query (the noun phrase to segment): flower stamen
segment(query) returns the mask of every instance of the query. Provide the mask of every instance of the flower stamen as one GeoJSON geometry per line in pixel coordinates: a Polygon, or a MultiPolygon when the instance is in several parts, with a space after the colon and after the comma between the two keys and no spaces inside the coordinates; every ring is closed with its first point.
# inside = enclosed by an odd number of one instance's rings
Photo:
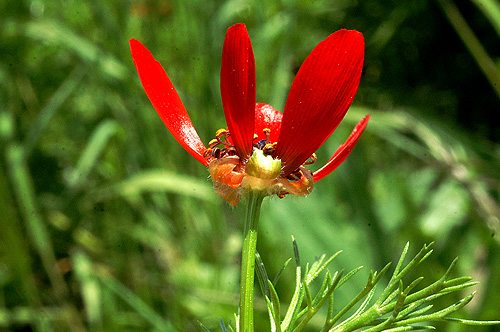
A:
{"type": "Polygon", "coordinates": [[[264,155],[272,155],[276,152],[276,148],[277,142],[273,143],[267,143],[262,149],[264,155]]]}
{"type": "Polygon", "coordinates": [[[317,160],[317,156],[314,152],[303,164],[304,165],[309,165],[315,163],[317,160]]]}
{"type": "Polygon", "coordinates": [[[265,128],[262,130],[266,137],[266,143],[270,143],[270,134],[271,130],[269,128],[265,128]]]}
{"type": "Polygon", "coordinates": [[[222,136],[223,138],[224,136],[224,140],[228,135],[229,137],[229,131],[226,129],[222,128],[217,130],[215,135],[216,139],[220,140],[222,136]]]}
{"type": "MultiPolygon", "coordinates": [[[[258,141],[253,146],[258,149],[263,151],[264,155],[272,155],[276,152],[276,148],[277,142],[271,143],[270,138],[270,134],[271,130],[269,128],[265,128],[261,131],[265,134],[266,138],[258,141]]],[[[258,138],[258,134],[254,134],[254,140],[258,138]]]]}
{"type": "Polygon", "coordinates": [[[227,129],[220,128],[222,129],[217,130],[215,134],[215,138],[209,141],[209,146],[205,151],[203,156],[210,164],[214,159],[218,159],[231,156],[237,156],[237,152],[235,146],[227,142],[227,138],[231,135],[227,129]],[[223,148],[217,147],[219,145],[225,146],[223,148]]]}

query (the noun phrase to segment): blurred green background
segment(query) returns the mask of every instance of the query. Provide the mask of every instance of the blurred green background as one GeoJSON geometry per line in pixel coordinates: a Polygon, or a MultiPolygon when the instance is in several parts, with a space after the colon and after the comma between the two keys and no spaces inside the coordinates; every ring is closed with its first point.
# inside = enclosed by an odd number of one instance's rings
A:
{"type": "MultiPolygon", "coordinates": [[[[330,269],[365,267],[339,291],[339,306],[362,288],[370,269],[379,270],[389,261],[395,261],[408,240],[413,254],[425,243],[435,241],[435,253],[422,265],[423,285],[439,278],[456,255],[461,259],[452,276],[470,275],[479,282],[475,299],[458,316],[473,319],[500,319],[500,126],[497,119],[500,113],[500,6],[498,0],[370,0],[366,1],[324,0],[209,1],[203,0],[95,1],[3,0],[0,7],[0,331],[197,331],[197,320],[216,332],[220,318],[233,321],[238,301],[239,269],[244,204],[232,209],[213,192],[207,170],[182,149],[161,122],[142,89],[129,52],[128,40],[133,37],[143,42],[166,69],[204,142],[208,142],[225,123],[220,99],[219,78],[221,51],[226,29],[236,22],[246,22],[255,51],[258,99],[282,111],[293,77],[304,59],[319,41],[342,27],[362,31],[366,41],[365,68],[358,93],[345,121],[317,153],[322,166],[365,114],[371,113],[371,121],[349,159],[333,173],[319,183],[308,198],[267,199],[263,207],[258,248],[272,278],[287,258],[293,255],[291,236],[297,238],[303,262],[344,249],[330,269]]],[[[277,289],[283,301],[289,300],[294,286],[294,269],[286,269],[277,289]]],[[[499,331],[498,327],[475,328],[466,326],[437,324],[438,331],[499,331]]],[[[267,331],[264,302],[258,294],[257,331],[267,331]]],[[[438,309],[459,299],[459,294],[442,298],[435,304],[438,309]]]]}

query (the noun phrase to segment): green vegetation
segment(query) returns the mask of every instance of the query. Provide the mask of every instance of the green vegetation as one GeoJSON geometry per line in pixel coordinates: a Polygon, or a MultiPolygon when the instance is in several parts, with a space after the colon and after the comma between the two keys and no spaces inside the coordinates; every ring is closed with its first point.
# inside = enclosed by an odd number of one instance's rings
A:
{"type": "MultiPolygon", "coordinates": [[[[498,122],[500,87],[500,6],[496,0],[476,0],[456,6],[452,0],[380,0],[352,2],[327,0],[209,1],[202,0],[92,1],[8,0],[0,5],[0,331],[198,331],[200,322],[212,331],[220,330],[219,319],[232,320],[239,301],[240,256],[245,205],[231,208],[212,191],[207,169],[185,152],[161,122],[141,86],[128,49],[129,38],[139,39],[164,66],[181,97],[202,140],[207,143],[225,123],[219,92],[220,59],[226,28],[236,22],[246,23],[254,47],[257,77],[257,99],[282,111],[291,82],[301,62],[319,41],[340,28],[356,29],[364,33],[366,44],[365,68],[358,93],[345,120],[318,152],[318,167],[324,164],[364,114],[372,114],[367,129],[346,162],[316,186],[308,198],[265,199],[262,207],[258,249],[271,281],[280,271],[282,262],[295,255],[289,239],[296,237],[304,266],[326,252],[327,257],[343,250],[330,264],[331,271],[362,269],[335,292],[338,312],[365,287],[370,270],[381,271],[388,262],[396,263],[407,240],[411,243],[408,256],[412,258],[425,243],[434,242],[434,252],[422,265],[418,275],[409,275],[405,287],[421,275],[425,278],[412,290],[417,293],[442,277],[453,263],[450,279],[470,275],[479,285],[435,299],[435,308],[442,309],[476,291],[475,299],[452,317],[474,320],[499,320],[500,314],[500,128],[498,122]]],[[[296,273],[292,262],[281,273],[275,289],[283,302],[289,303],[295,288],[296,273]]],[[[256,290],[255,331],[268,331],[266,298],[256,290]]],[[[438,323],[437,330],[450,332],[471,331],[472,327],[453,323],[438,323]]],[[[309,322],[313,332],[321,329],[328,314],[326,309],[309,322]]],[[[498,326],[476,326],[473,331],[496,331],[498,326]]],[[[390,272],[380,284],[389,284],[390,272]]]]}

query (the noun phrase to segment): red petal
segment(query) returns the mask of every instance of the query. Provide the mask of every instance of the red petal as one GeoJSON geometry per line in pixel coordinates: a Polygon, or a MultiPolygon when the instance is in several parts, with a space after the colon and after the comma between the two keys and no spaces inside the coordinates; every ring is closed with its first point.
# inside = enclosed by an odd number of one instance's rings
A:
{"type": "Polygon", "coordinates": [[[277,142],[279,136],[281,125],[282,118],[283,114],[275,109],[271,106],[267,104],[261,103],[257,103],[255,106],[255,132],[258,136],[257,140],[265,139],[266,137],[262,130],[266,128],[270,129],[270,142],[272,143],[277,142]]]}
{"type": "Polygon", "coordinates": [[[229,28],[227,32],[223,48],[221,71],[221,91],[223,106],[228,127],[231,137],[239,156],[245,159],[250,157],[252,151],[254,128],[255,106],[255,62],[251,42],[244,24],[238,24],[229,28]]]}
{"type": "Polygon", "coordinates": [[[345,160],[352,150],[356,144],[359,138],[366,127],[369,119],[370,115],[368,115],[360,121],[356,126],[345,143],[341,145],[327,163],[320,169],[313,173],[313,178],[315,182],[320,180],[329,174],[334,170],[345,160]]]}
{"type": "Polygon", "coordinates": [[[330,135],[341,121],[351,104],[359,84],[364,56],[364,40],[362,34],[356,31],[341,30],[334,33],[318,44],[304,62],[294,80],[288,97],[283,116],[282,128],[277,147],[277,156],[282,159],[283,167],[283,174],[286,175],[298,168],[304,161],[312,155],[330,135]]]}
{"type": "Polygon", "coordinates": [[[206,149],[203,143],[200,139],[173,85],[159,62],[155,60],[152,55],[145,46],[135,39],[130,39],[130,46],[133,60],[137,69],[140,79],[148,97],[164,123],[176,139],[192,156],[205,165],[209,165],[203,155],[206,149]]]}

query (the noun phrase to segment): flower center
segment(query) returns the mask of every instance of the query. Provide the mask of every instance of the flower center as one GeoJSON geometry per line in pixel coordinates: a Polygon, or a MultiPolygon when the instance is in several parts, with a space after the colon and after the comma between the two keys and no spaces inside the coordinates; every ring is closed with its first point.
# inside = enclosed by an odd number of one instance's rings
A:
{"type": "MultiPolygon", "coordinates": [[[[250,169],[246,169],[247,174],[257,177],[259,172],[256,169],[258,163],[269,164],[276,157],[275,155],[277,142],[270,142],[270,134],[271,130],[268,128],[264,128],[262,132],[263,132],[266,138],[257,141],[258,135],[254,133],[254,152],[246,165],[239,165],[234,168],[234,171],[242,171],[248,166],[248,162],[253,158],[250,169]],[[259,155],[255,155],[255,151],[262,151],[259,155]],[[266,159],[263,157],[269,157],[266,159]]],[[[236,149],[232,143],[229,130],[221,128],[215,132],[215,138],[209,142],[209,147],[205,150],[204,157],[208,160],[209,164],[218,159],[230,157],[238,158],[241,162],[241,156],[238,155],[236,149]]],[[[306,171],[311,172],[303,167],[312,164],[317,161],[317,157],[314,152],[300,167],[286,176],[289,181],[298,181],[304,177],[304,172],[306,171]]],[[[271,173],[274,175],[274,171],[270,173],[266,171],[264,171],[263,177],[268,179],[271,173]]]]}
{"type": "Polygon", "coordinates": [[[288,194],[307,196],[311,191],[314,184],[312,173],[303,166],[316,162],[316,154],[311,155],[299,168],[284,177],[281,171],[281,160],[276,158],[276,148],[277,142],[271,142],[270,137],[271,130],[266,127],[263,131],[266,138],[258,140],[258,135],[254,134],[253,152],[246,162],[238,153],[232,142],[229,131],[225,129],[216,130],[215,138],[210,141],[204,155],[209,164],[209,171],[213,181],[216,192],[232,205],[236,205],[239,201],[241,194],[247,191],[257,191],[266,192],[266,195],[276,195],[281,198],[288,194]]]}
{"type": "MultiPolygon", "coordinates": [[[[229,131],[226,129],[220,129],[216,131],[215,138],[209,142],[209,146],[206,150],[204,154],[204,158],[206,158],[209,163],[216,159],[224,158],[231,156],[238,156],[237,151],[233,144],[232,144],[229,131]]],[[[266,137],[266,138],[253,143],[253,147],[257,149],[262,151],[265,156],[271,156],[275,153],[276,149],[277,142],[271,143],[269,138],[270,136],[270,129],[266,128],[262,130],[266,137]]],[[[254,141],[258,138],[258,134],[254,134],[254,141]]]]}

